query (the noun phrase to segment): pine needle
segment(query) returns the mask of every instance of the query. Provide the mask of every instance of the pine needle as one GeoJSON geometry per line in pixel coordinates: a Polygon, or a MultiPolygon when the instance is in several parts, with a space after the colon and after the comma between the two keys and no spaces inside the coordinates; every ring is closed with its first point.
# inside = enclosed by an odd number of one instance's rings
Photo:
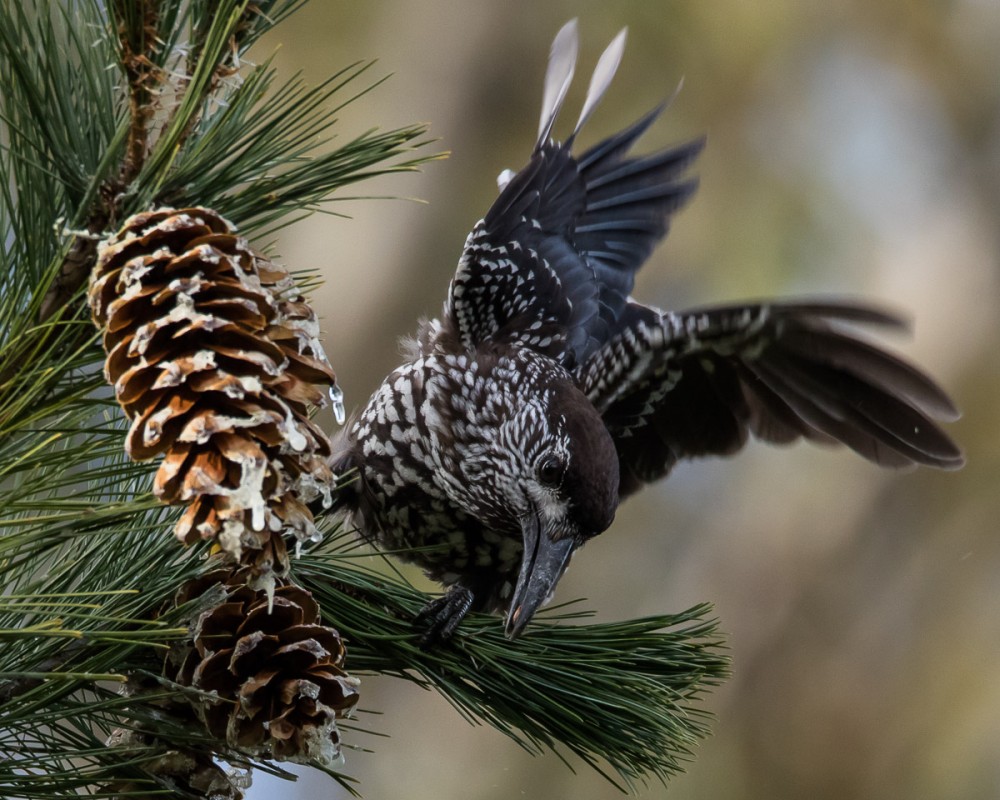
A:
{"type": "Polygon", "coordinates": [[[701,695],[728,675],[728,658],[707,604],[679,614],[600,624],[565,624],[591,614],[550,608],[515,645],[505,638],[498,618],[474,613],[465,619],[453,642],[424,651],[411,621],[429,598],[398,578],[387,578],[378,556],[367,565],[359,563],[352,536],[343,533],[293,564],[297,578],[318,596],[326,620],[347,638],[351,668],[393,675],[439,691],[468,722],[491,724],[532,754],[565,748],[621,788],[630,790],[651,777],[665,781],[690,759],[694,745],[708,733],[708,715],[695,706],[701,695]]]}

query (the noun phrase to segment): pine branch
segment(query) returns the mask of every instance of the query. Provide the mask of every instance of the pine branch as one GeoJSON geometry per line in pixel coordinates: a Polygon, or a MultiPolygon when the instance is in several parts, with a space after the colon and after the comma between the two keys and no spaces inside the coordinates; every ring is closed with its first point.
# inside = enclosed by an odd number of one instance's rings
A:
{"type": "Polygon", "coordinates": [[[721,653],[723,644],[705,604],[679,614],[602,624],[565,624],[592,616],[590,612],[570,611],[566,605],[544,611],[530,631],[512,647],[498,618],[478,613],[467,617],[452,645],[423,650],[411,621],[427,601],[426,596],[360,554],[350,532],[330,535],[326,544],[295,562],[295,575],[318,596],[330,619],[349,640],[352,668],[394,675],[437,690],[470,722],[488,722],[532,754],[564,747],[624,790],[653,777],[665,781],[691,758],[691,747],[707,734],[708,715],[694,706],[701,695],[728,675],[728,661],[721,653]],[[601,766],[607,764],[623,785],[601,766]]]}
{"type": "Polygon", "coordinates": [[[154,113],[152,98],[160,83],[162,74],[153,60],[158,46],[159,11],[157,3],[152,0],[116,0],[113,7],[118,23],[120,52],[119,59],[125,73],[129,96],[129,131],[121,178],[126,185],[133,180],[140,170],[145,159],[148,141],[149,129],[154,113]]]}
{"type": "MultiPolygon", "coordinates": [[[[495,617],[472,616],[455,646],[422,651],[411,618],[427,598],[398,579],[384,576],[360,560],[353,537],[341,532],[316,552],[304,554],[295,564],[296,575],[318,596],[329,617],[349,639],[352,668],[394,675],[442,692],[466,719],[489,722],[533,754],[562,745],[613,781],[602,762],[629,788],[651,776],[664,780],[691,757],[690,749],[706,732],[706,715],[693,706],[701,693],[724,678],[727,667],[713,623],[703,621],[708,609],[701,606],[679,615],[599,625],[565,625],[565,621],[586,615],[548,612],[535,630],[511,647],[495,617]]],[[[33,683],[13,714],[0,705],[0,729],[24,733],[50,708],[51,698],[35,699],[40,688],[62,688],[60,703],[73,702],[76,715],[108,729],[128,720],[141,730],[151,698],[119,717],[109,717],[106,705],[91,706],[79,699],[94,689],[87,673],[158,674],[157,650],[179,634],[176,624],[186,613],[176,609],[149,628],[147,603],[166,606],[175,586],[200,571],[198,559],[184,558],[166,537],[150,538],[156,523],[130,537],[99,523],[84,540],[57,525],[66,535],[53,560],[75,562],[61,573],[62,581],[76,581],[81,565],[108,555],[131,565],[128,576],[108,576],[93,567],[82,576],[81,590],[43,603],[37,589],[17,592],[34,599],[31,618],[0,659],[0,677],[33,683]],[[69,632],[87,643],[59,662],[59,674],[42,675],[42,669],[27,674],[11,666],[21,662],[13,647],[57,648],[69,632]],[[66,628],[66,616],[88,621],[87,629],[66,628]],[[161,574],[160,562],[174,558],[167,575],[161,574]]],[[[35,755],[37,769],[52,770],[64,755],[35,755]]],[[[16,599],[0,606],[0,615],[24,613],[23,601],[16,599]]],[[[215,747],[188,733],[176,742],[215,747]]],[[[53,547],[50,537],[23,545],[53,547]]],[[[10,787],[21,787],[12,775],[10,787]]]]}
{"type": "MultiPolygon", "coordinates": [[[[371,63],[356,63],[313,88],[297,77],[278,85],[270,63],[246,64],[242,56],[260,35],[302,4],[301,0],[143,0],[139,3],[43,0],[30,13],[20,4],[0,4],[0,281],[0,609],[0,753],[0,793],[7,797],[119,796],[157,791],[177,797],[238,796],[239,785],[212,763],[213,757],[243,771],[258,769],[290,777],[279,768],[209,734],[191,710],[209,705],[210,696],[165,677],[165,661],[190,644],[202,605],[175,601],[178,591],[216,563],[207,544],[182,549],[170,533],[177,514],[149,494],[152,465],[129,461],[121,450],[126,427],[102,373],[99,337],[85,311],[80,288],[94,267],[97,243],[130,215],[165,204],[209,206],[236,224],[243,235],[265,237],[305,214],[329,208],[339,189],[388,172],[412,171],[428,160],[422,126],[363,133],[339,143],[336,113],[380,84],[368,79],[371,63]]],[[[602,625],[565,624],[585,615],[553,612],[512,647],[494,617],[470,616],[454,645],[421,651],[410,620],[427,598],[385,571],[379,561],[363,562],[347,532],[328,531],[326,542],[293,562],[294,577],[321,601],[324,624],[338,627],[349,640],[348,667],[393,675],[439,691],[470,721],[487,721],[530,751],[567,751],[624,787],[677,771],[707,727],[695,702],[726,673],[720,640],[703,606],[678,615],[602,625]]],[[[350,781],[328,765],[324,769],[350,790],[350,781]]],[[[346,733],[364,733],[363,720],[346,733]]]]}

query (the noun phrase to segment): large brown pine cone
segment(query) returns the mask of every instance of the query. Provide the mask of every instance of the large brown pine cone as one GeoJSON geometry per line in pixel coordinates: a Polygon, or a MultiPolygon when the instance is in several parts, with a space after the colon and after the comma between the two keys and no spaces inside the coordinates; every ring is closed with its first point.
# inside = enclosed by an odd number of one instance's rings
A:
{"type": "Polygon", "coordinates": [[[136,460],[164,456],[154,482],[154,492],[166,503],[187,503],[189,507],[174,528],[183,541],[217,538],[220,547],[238,559],[247,548],[259,571],[276,559],[279,575],[288,566],[282,532],[293,533],[300,541],[319,537],[306,504],[320,498],[328,503],[333,477],[325,459],[331,449],[328,436],[308,418],[309,409],[339,395],[334,374],[320,345],[317,319],[287,271],[252,250],[227,221],[208,208],[160,209],[131,217],[119,232],[101,245],[88,296],[95,323],[104,330],[107,378],[131,423],[125,450],[136,460]]]}
{"type": "Polygon", "coordinates": [[[345,648],[338,631],[320,623],[319,607],[309,592],[285,580],[278,580],[271,602],[266,591],[249,588],[249,569],[232,574],[225,570],[214,571],[183,586],[177,596],[178,606],[213,590],[226,589],[226,599],[201,613],[194,626],[192,642],[186,650],[175,652],[167,664],[179,684],[218,694],[220,703],[200,703],[195,709],[212,734],[251,755],[332,766],[340,760],[340,736],[335,720],[348,714],[358,701],[358,681],[343,670],[345,648]]]}

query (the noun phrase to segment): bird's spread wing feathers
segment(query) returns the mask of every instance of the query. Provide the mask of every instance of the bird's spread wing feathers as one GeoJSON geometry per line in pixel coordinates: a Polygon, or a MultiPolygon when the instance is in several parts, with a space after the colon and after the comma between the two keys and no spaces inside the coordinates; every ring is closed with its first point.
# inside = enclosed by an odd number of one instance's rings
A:
{"type": "Polygon", "coordinates": [[[529,163],[507,183],[489,211],[470,233],[445,305],[444,326],[464,348],[472,348],[485,342],[524,343],[570,367],[580,363],[617,331],[636,272],[668,229],[669,217],[693,194],[697,182],[682,175],[704,145],[699,140],[641,158],[627,158],[628,150],[664,109],[661,105],[628,128],[576,157],[572,153],[573,140],[609,86],[624,48],[624,30],[609,46],[597,64],[576,130],[563,145],[549,138],[573,74],[577,47],[575,23],[568,23],[555,39],[546,80],[539,138],[529,163]]]}
{"type": "Polygon", "coordinates": [[[848,326],[901,326],[899,318],[867,307],[830,303],[755,304],[668,314],[628,301],[636,273],[668,229],[671,215],[691,197],[697,182],[684,174],[703,146],[701,139],[643,157],[628,157],[629,150],[665,108],[662,104],[624,130],[575,157],[573,140],[610,85],[624,49],[624,30],[599,58],[576,128],[563,145],[550,138],[573,76],[577,51],[576,24],[571,21],[556,36],[547,70],[538,139],[528,165],[504,183],[498,199],[470,234],[446,302],[440,333],[461,348],[472,349],[490,342],[524,345],[551,357],[573,371],[581,387],[602,414],[619,450],[622,496],[663,475],[681,458],[737,452],[750,436],[779,444],[799,438],[845,444],[873,462],[895,467],[918,463],[954,469],[964,462],[960,450],[934,421],[955,418],[955,409],[941,390],[920,371],[859,337],[848,326]]]}
{"type": "Polygon", "coordinates": [[[629,302],[621,330],[576,371],[581,387],[602,414],[619,452],[622,497],[666,474],[679,459],[736,453],[751,435],[772,443],[787,443],[800,437],[823,442],[841,442],[872,462],[891,467],[925,464],[949,469],[963,465],[962,452],[934,421],[956,419],[958,413],[947,396],[929,377],[895,356],[856,336],[846,325],[903,326],[900,319],[883,311],[856,305],[828,303],[775,303],[711,308],[674,314],[629,302]]]}

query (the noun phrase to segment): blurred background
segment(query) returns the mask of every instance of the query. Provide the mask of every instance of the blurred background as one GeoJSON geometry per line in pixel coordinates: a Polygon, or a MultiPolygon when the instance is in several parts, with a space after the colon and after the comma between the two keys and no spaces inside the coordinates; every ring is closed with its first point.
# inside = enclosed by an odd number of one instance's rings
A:
{"type": "MultiPolygon", "coordinates": [[[[316,267],[326,282],[315,298],[349,409],[359,406],[400,359],[396,339],[413,331],[418,316],[438,313],[466,233],[496,196],[496,174],[523,165],[534,139],[549,41],[564,21],[580,16],[581,62],[564,123],[573,124],[593,62],[620,27],[629,26],[629,43],[614,86],[582,137],[584,146],[624,126],[685,83],[678,99],[639,146],[647,151],[707,132],[710,142],[697,167],[702,189],[640,276],[636,293],[642,301],[668,308],[762,296],[861,295],[913,315],[914,334],[888,342],[934,374],[956,397],[965,417],[949,429],[967,450],[969,464],[962,472],[885,473],[847,452],[799,446],[780,451],[752,444],[737,459],[690,463],[623,506],[611,531],[589,544],[559,586],[559,600],[584,596],[603,620],[679,610],[711,600],[731,644],[735,675],[705,701],[717,720],[686,774],[639,796],[674,800],[824,798],[990,799],[1000,797],[1000,442],[1000,4],[996,0],[664,1],[323,2],[309,4],[259,47],[262,55],[280,45],[278,64],[286,76],[300,69],[314,83],[356,59],[379,58],[371,74],[394,76],[342,113],[341,136],[426,120],[449,159],[360,188],[363,193],[422,199],[341,201],[333,207],[352,219],[317,215],[285,232],[277,251],[292,268],[316,267]]],[[[471,728],[438,696],[390,678],[365,679],[363,722],[391,738],[357,740],[375,754],[347,752],[347,768],[367,798],[609,798],[617,792],[583,765],[574,775],[554,756],[532,759],[491,728],[471,728]]],[[[250,798],[343,796],[325,776],[305,770],[296,786],[258,779],[250,798]]]]}

